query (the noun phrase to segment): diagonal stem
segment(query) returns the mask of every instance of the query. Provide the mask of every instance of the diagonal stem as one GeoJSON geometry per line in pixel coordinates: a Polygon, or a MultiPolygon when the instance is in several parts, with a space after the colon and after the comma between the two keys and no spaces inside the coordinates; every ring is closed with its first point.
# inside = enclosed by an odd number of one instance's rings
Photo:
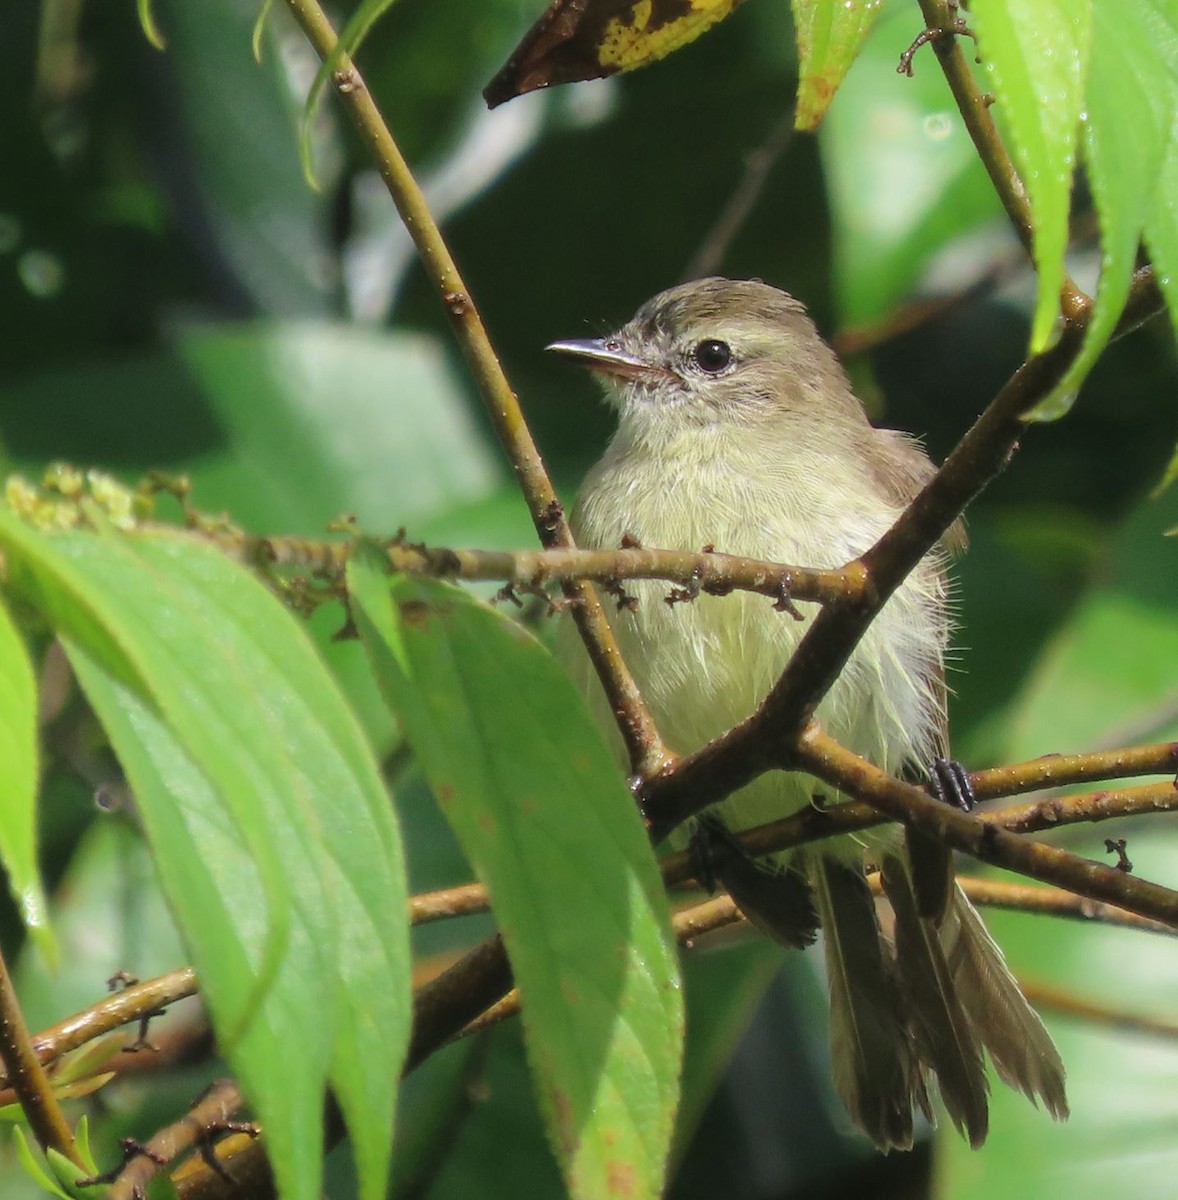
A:
{"type": "MultiPolygon", "coordinates": [[[[337,52],[337,35],[318,0],[287,0],[289,9],[322,60],[333,64],[332,82],[373,159],[443,305],[496,432],[511,461],[542,545],[572,548],[575,544],[561,505],[527,425],[518,400],[505,375],[475,304],[415,179],[356,66],[347,55],[337,52]]],[[[595,589],[580,580],[565,584],[566,594],[576,601],[572,611],[593,664],[609,697],[635,773],[646,777],[672,760],[625,664],[595,589]]]]}
{"type": "Polygon", "coordinates": [[[43,1150],[54,1149],[83,1170],[87,1169],[81,1158],[71,1129],[60,1107],[47,1074],[32,1044],[6,963],[0,954],[0,1059],[4,1063],[8,1082],[14,1091],[32,1131],[43,1150]]]}

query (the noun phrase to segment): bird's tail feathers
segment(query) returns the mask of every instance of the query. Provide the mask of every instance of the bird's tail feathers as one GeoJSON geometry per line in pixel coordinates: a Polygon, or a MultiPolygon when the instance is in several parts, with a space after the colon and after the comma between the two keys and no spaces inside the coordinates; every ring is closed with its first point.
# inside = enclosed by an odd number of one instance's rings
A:
{"type": "Polygon", "coordinates": [[[1063,1120],[1068,1117],[1064,1065],[1048,1031],[1009,970],[1002,952],[960,887],[956,885],[939,933],[957,990],[975,1032],[989,1054],[999,1077],[1008,1085],[1022,1092],[1034,1103],[1041,1103],[1054,1119],[1063,1120]]]}
{"type": "Polygon", "coordinates": [[[921,915],[908,865],[894,856],[883,861],[882,876],[884,889],[895,915],[895,957],[904,1006],[920,1058],[936,1075],[942,1100],[952,1121],[975,1148],[984,1142],[988,1129],[988,1085],[979,1032],[966,1009],[957,978],[948,962],[936,920],[921,915]]]}
{"type": "Polygon", "coordinates": [[[882,1149],[906,1149],[912,1146],[914,1105],[931,1114],[924,1077],[901,1005],[901,995],[893,967],[882,943],[873,899],[861,869],[815,854],[806,862],[822,924],[830,992],[831,1045],[834,1083],[853,1120],[882,1149]]]}

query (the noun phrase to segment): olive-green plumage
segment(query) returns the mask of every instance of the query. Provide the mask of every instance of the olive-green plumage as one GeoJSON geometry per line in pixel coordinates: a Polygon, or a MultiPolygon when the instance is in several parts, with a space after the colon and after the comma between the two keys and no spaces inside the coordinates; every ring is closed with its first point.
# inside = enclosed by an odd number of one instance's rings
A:
{"type": "MultiPolygon", "coordinates": [[[[838,568],[868,549],[894,522],[934,469],[919,445],[905,434],[871,427],[838,362],[796,300],[760,282],[705,279],[662,292],[611,338],[556,343],[551,348],[589,366],[601,378],[620,422],[612,443],[582,485],[572,523],[580,545],[610,548],[631,537],[648,547],[718,551],[818,568],[838,568]]],[[[822,925],[831,992],[831,1037],[836,1084],[855,1122],[882,1148],[911,1145],[914,1107],[930,1113],[926,1082],[932,1072],[952,1120],[976,1146],[988,1128],[984,1048],[1002,1078],[1059,1117],[1067,1115],[1063,1067],[1049,1036],[1021,993],[979,918],[946,873],[947,859],[928,846],[933,867],[913,871],[910,849],[895,827],[869,835],[848,836],[779,858],[778,868],[805,875],[822,925]],[[895,916],[895,935],[882,932],[862,876],[865,857],[880,865],[895,916]]],[[[744,592],[669,606],[658,582],[632,585],[639,606],[615,621],[622,651],[666,740],[678,753],[693,752],[753,712],[779,676],[816,608],[802,603],[803,622],[744,592]]],[[[946,750],[943,664],[948,636],[946,546],[925,559],[886,603],[816,712],[817,720],[842,743],[892,773],[919,773],[946,750]]],[[[799,810],[831,789],[802,773],[764,775],[712,810],[729,830],[740,831],[799,810]]],[[[574,637],[562,629],[561,651],[607,728],[609,708],[574,637]]],[[[738,890],[746,909],[764,908],[760,888],[738,890]]],[[[757,923],[773,931],[774,913],[750,911],[757,923]]],[[[947,540],[950,550],[964,540],[956,528],[947,540]]]]}

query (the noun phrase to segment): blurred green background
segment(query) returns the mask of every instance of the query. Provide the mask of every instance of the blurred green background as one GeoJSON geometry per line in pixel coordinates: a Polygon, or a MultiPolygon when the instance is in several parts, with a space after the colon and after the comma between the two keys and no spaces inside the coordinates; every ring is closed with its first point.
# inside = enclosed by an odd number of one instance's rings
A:
{"type": "MultiPolygon", "coordinates": [[[[148,47],[130,4],[46,0],[5,8],[0,65],[0,450],[6,469],[35,474],[53,459],[106,468],[133,482],[153,467],[193,477],[196,503],[260,532],[315,534],[345,510],[371,532],[483,547],[530,547],[531,527],[429,287],[363,150],[329,102],[313,122],[320,191],[309,190],[297,164],[297,122],[315,59],[278,5],[256,64],[249,50],[257,0],[156,0],[166,53],[148,47]]],[[[911,81],[895,73],[897,57],[921,26],[915,3],[892,0],[817,138],[784,136],[796,80],[792,30],[781,0],[755,0],[695,45],[638,75],[523,97],[487,114],[478,94],[542,7],[533,0],[400,0],[373,32],[358,62],[420,176],[565,495],[609,437],[609,418],[589,382],[543,356],[549,340],[610,330],[651,294],[694,271],[753,162],[764,165],[763,189],[712,269],[777,283],[806,301],[824,332],[855,353],[847,363],[874,416],[924,436],[935,459],[944,455],[1021,359],[1033,287],[928,50],[911,81]],[[904,331],[912,302],[931,302],[938,314],[904,331]]],[[[1148,498],[1178,438],[1175,363],[1169,326],[1158,320],[1110,349],[1066,422],[1029,429],[1020,453],[969,513],[972,548],[957,570],[959,622],[953,724],[956,751],[970,766],[1178,735],[1178,622],[1175,618],[1178,495],[1148,498]]],[[[823,989],[812,961],[749,942],[689,957],[691,1039],[676,1198],[862,1196],[1170,1195],[1178,1158],[1178,1052],[1172,1044],[1050,1017],[1070,1068],[1074,1119],[1059,1128],[998,1087],[990,1143],[975,1155],[949,1133],[885,1160],[852,1133],[829,1088],[823,989]]],[[[90,1003],[116,967],[147,975],[182,962],[133,829],[94,808],[93,789],[114,776],[98,749],[50,745],[43,798],[45,866],[58,887],[65,967],[52,979],[27,955],[21,973],[31,1025],[42,1026],[90,1003]]],[[[408,1081],[399,1134],[397,1196],[559,1196],[560,1186],[531,1101],[516,1029],[440,1054],[408,1081]]],[[[1017,967],[1088,997],[1160,1015],[1172,1009],[1178,952],[1167,940],[1009,915],[992,922],[1017,967]]],[[[458,883],[469,876],[423,784],[402,763],[394,780],[415,889],[458,883]]],[[[97,1098],[104,1139],[151,1132],[213,1069],[203,1065],[161,1080],[119,1083],[97,1098]]],[[[315,626],[380,748],[394,738],[353,646],[328,644],[336,616],[321,613],[315,626]]],[[[1172,881],[1178,852],[1168,821],[1134,822],[1128,847],[1139,872],[1172,881]]],[[[442,955],[475,934],[457,926],[421,931],[422,956],[442,955]]],[[[1091,287],[1100,257],[1081,237],[1069,267],[1091,287]]],[[[1067,844],[1100,858],[1109,828],[1067,834],[1067,844]]],[[[0,1165],[0,1196],[28,1194],[12,1164],[0,1165]]],[[[333,1158],[330,1194],[348,1195],[346,1151],[333,1158]]],[[[4,942],[14,949],[20,936],[9,912],[4,942]]]]}

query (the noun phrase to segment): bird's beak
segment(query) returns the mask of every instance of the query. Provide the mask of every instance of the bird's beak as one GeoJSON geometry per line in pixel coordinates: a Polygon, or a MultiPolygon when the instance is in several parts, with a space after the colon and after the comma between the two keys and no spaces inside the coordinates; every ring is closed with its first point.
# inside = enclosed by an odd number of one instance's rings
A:
{"type": "Polygon", "coordinates": [[[595,372],[639,381],[652,382],[673,378],[672,374],[665,368],[651,364],[624,351],[616,340],[611,338],[561,340],[548,345],[545,349],[563,356],[595,372]]]}

